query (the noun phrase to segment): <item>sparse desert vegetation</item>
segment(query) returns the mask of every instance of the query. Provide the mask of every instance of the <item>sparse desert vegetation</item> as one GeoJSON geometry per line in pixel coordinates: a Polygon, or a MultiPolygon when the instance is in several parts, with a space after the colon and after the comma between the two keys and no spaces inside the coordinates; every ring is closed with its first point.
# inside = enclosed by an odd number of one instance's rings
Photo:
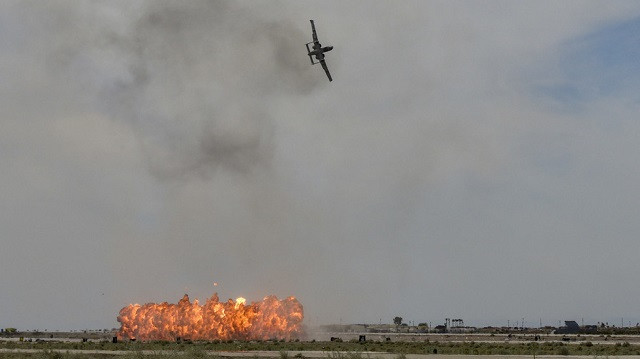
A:
{"type": "Polygon", "coordinates": [[[179,354],[181,358],[214,357],[213,353],[222,352],[255,351],[274,351],[274,356],[282,359],[305,358],[304,351],[324,352],[329,359],[344,359],[375,358],[377,353],[385,353],[396,354],[400,357],[410,354],[481,355],[576,355],[596,357],[627,355],[640,355],[640,345],[626,343],[608,344],[595,344],[588,342],[570,344],[558,342],[537,343],[463,342],[399,342],[373,341],[359,342],[355,341],[337,342],[302,341],[224,341],[202,342],[127,342],[111,343],[106,341],[100,342],[69,342],[53,341],[30,342],[0,341],[0,348],[9,349],[39,349],[38,353],[1,353],[2,358],[96,358],[113,357],[107,351],[99,354],[67,354],[65,350],[108,351],[126,351],[126,356],[118,355],[119,358],[138,358],[144,354],[144,358],[161,357],[170,357],[174,354],[179,354]]]}

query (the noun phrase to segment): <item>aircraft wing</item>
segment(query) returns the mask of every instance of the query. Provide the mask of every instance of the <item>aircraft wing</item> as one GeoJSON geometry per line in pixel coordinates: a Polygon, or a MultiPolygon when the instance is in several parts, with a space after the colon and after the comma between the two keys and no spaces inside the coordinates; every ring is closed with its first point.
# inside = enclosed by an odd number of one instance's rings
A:
{"type": "Polygon", "coordinates": [[[331,80],[332,82],[332,78],[331,76],[327,65],[325,60],[320,60],[320,62],[330,82],[331,80]]]}
{"type": "Polygon", "coordinates": [[[314,20],[310,20],[312,29],[312,34],[313,40],[314,42],[318,42],[317,34],[316,31],[314,23],[314,20]]]}

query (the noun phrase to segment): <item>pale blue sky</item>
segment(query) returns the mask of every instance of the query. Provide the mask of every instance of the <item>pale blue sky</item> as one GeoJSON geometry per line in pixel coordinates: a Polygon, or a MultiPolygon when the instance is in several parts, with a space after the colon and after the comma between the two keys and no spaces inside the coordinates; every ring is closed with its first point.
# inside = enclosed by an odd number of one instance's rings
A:
{"type": "Polygon", "coordinates": [[[589,103],[603,98],[616,97],[624,97],[636,102],[640,100],[639,90],[640,78],[640,49],[637,45],[640,41],[640,18],[631,19],[603,25],[585,34],[570,39],[559,47],[559,53],[552,58],[558,68],[558,83],[547,86],[541,86],[540,90],[562,106],[579,110],[589,103]]]}

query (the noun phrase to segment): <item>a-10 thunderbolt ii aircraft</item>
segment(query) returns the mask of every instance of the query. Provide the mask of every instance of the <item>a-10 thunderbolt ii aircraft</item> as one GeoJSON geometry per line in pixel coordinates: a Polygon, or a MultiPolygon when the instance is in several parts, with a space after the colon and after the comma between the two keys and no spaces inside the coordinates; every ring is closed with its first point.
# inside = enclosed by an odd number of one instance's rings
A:
{"type": "Polygon", "coordinates": [[[320,63],[324,70],[329,80],[332,81],[332,78],[327,66],[324,53],[332,50],[334,46],[330,46],[322,47],[322,46],[318,39],[314,23],[314,20],[310,20],[312,29],[312,33],[313,41],[306,44],[306,45],[311,62],[313,65],[320,63]],[[316,58],[317,62],[314,62],[313,55],[316,58]],[[313,43],[312,49],[308,46],[313,43]]]}

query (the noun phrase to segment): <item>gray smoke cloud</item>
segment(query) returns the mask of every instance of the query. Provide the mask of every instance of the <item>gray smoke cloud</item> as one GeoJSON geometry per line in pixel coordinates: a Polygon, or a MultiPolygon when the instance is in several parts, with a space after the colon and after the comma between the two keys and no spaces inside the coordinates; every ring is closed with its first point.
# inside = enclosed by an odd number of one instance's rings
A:
{"type": "Polygon", "coordinates": [[[204,2],[185,5],[171,3],[152,3],[141,18],[135,24],[132,37],[123,40],[131,51],[124,54],[130,58],[131,81],[124,84],[124,91],[118,94],[135,99],[131,115],[141,128],[154,173],[163,176],[172,176],[195,172],[209,171],[220,166],[234,171],[245,172],[268,162],[272,151],[273,123],[268,109],[269,99],[282,94],[307,93],[314,87],[314,82],[299,60],[299,46],[305,38],[302,32],[291,24],[266,22],[245,9],[234,9],[230,3],[204,2]],[[169,129],[154,137],[146,136],[156,126],[169,129]]]}
{"type": "Polygon", "coordinates": [[[305,33],[288,21],[272,22],[259,16],[248,6],[216,1],[195,1],[188,4],[154,1],[127,6],[81,6],[70,13],[58,11],[53,14],[55,40],[45,52],[56,56],[50,60],[51,72],[64,72],[68,78],[81,83],[83,98],[116,121],[123,121],[132,127],[147,158],[150,171],[160,179],[179,178],[195,174],[208,175],[220,168],[245,173],[257,167],[268,166],[273,146],[273,120],[269,110],[269,101],[282,95],[307,94],[317,86],[299,49],[306,39],[305,33]],[[124,12],[112,19],[104,15],[110,11],[124,12]]]}

